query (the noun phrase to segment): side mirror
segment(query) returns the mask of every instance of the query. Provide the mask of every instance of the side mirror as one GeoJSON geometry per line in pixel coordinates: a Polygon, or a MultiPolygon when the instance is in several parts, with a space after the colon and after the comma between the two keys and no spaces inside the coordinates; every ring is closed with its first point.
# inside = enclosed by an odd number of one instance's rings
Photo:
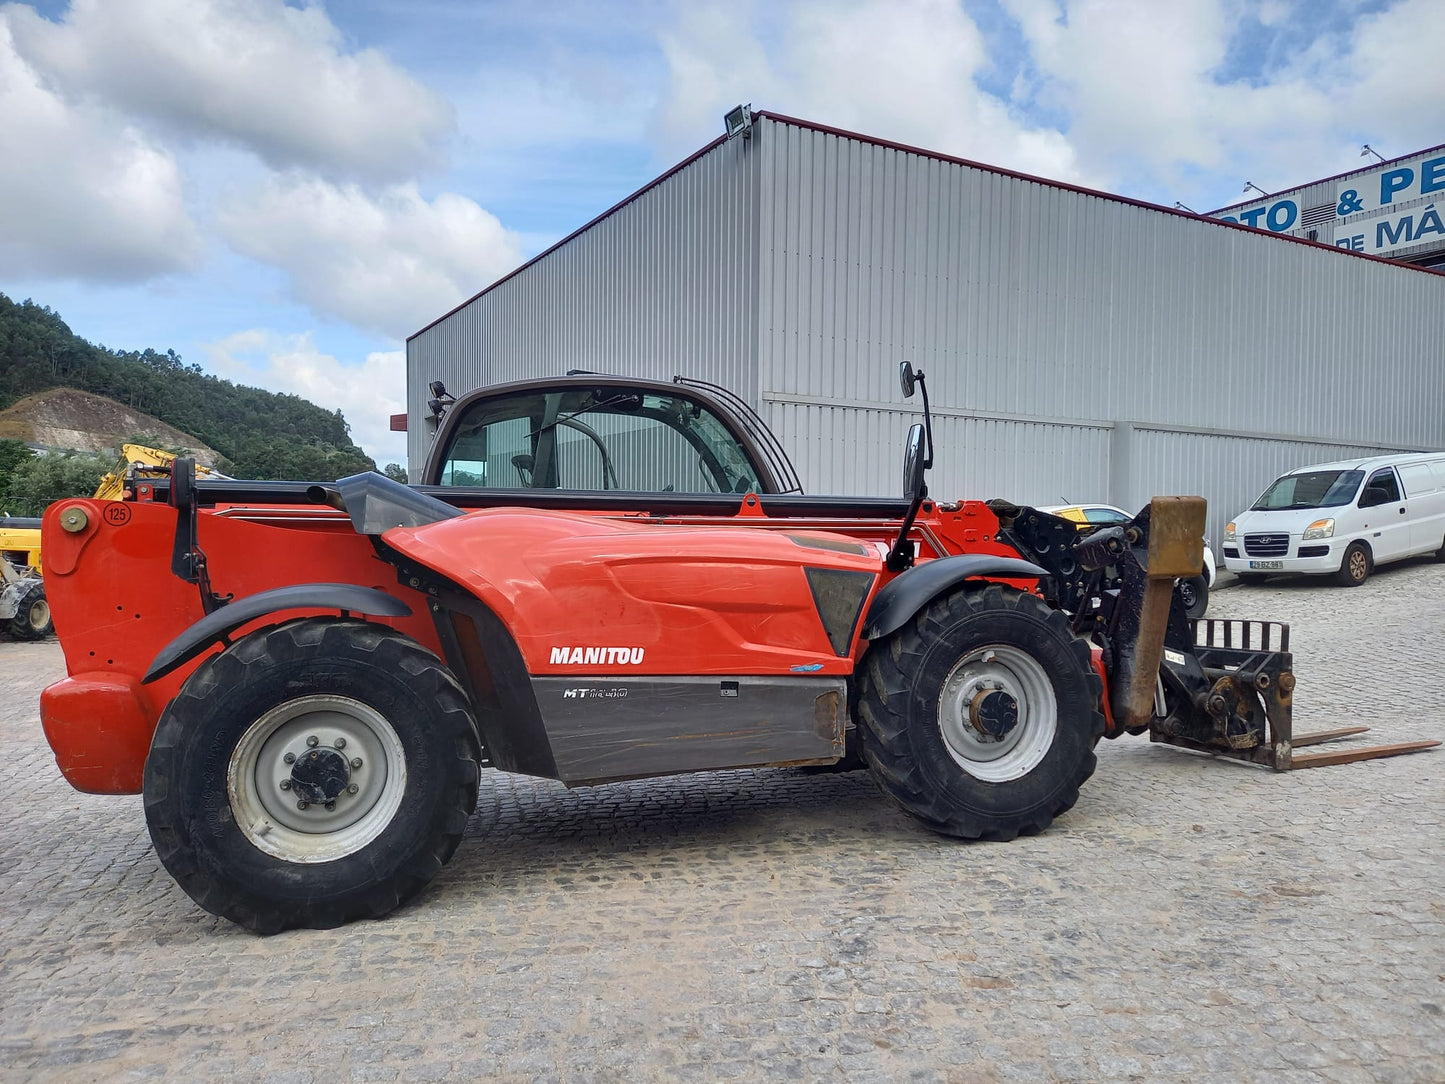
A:
{"type": "Polygon", "coordinates": [[[916,379],[912,364],[908,361],[902,361],[900,365],[899,374],[902,393],[905,398],[911,398],[915,391],[916,379]]]}
{"type": "Polygon", "coordinates": [[[924,452],[924,426],[920,423],[915,423],[910,429],[906,442],[903,469],[904,496],[911,501],[916,500],[926,492],[924,486],[926,459],[924,452]]]}

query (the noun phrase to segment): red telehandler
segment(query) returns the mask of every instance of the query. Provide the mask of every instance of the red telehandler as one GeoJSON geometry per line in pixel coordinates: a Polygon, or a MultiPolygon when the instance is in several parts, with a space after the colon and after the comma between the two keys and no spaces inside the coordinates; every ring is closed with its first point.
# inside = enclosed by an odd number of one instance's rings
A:
{"type": "Polygon", "coordinates": [[[670,384],[588,374],[483,389],[458,401],[433,387],[437,435],[420,487],[368,473],[321,485],[197,479],[193,462],[177,458],[168,477],[132,477],[122,501],[60,500],[44,517],[45,577],[70,676],[43,691],[43,727],[65,778],[83,792],[143,793],[148,828],[164,866],[203,908],[262,933],[384,915],[424,887],[454,852],[476,803],[481,766],[582,785],[721,768],[859,763],[892,801],[936,831],[959,838],[1004,840],[1041,831],[1071,806],[1094,769],[1097,740],[1129,733],[1283,769],[1423,748],[1430,742],[1303,758],[1292,730],[1288,627],[1272,622],[1188,622],[1174,583],[1200,572],[1204,500],[1158,497],[1129,524],[1083,534],[1075,523],[1002,501],[938,503],[926,491],[933,442],[923,375],[901,366],[904,395],[923,385],[924,420],[908,433],[902,499],[804,496],[777,440],[745,404],[721,388],[679,379],[670,384]]]}

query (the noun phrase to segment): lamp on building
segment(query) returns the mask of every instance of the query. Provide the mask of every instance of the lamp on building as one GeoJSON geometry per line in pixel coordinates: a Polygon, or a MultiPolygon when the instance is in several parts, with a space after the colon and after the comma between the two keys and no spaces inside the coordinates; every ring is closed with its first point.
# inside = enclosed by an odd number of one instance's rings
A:
{"type": "Polygon", "coordinates": [[[1174,206],[1176,209],[1180,209],[1192,214],[1199,214],[1196,211],[1179,201],[1175,201],[1174,206]]]}
{"type": "Polygon", "coordinates": [[[1386,159],[1376,151],[1368,144],[1363,144],[1360,156],[1364,157],[1368,155],[1373,155],[1382,163],[1386,162],[1386,159]]]}
{"type": "Polygon", "coordinates": [[[1247,180],[1244,187],[1243,192],[1247,193],[1252,189],[1257,192],[1262,196],[1268,199],[1270,194],[1247,180]]]}
{"type": "Polygon", "coordinates": [[[752,121],[752,113],[751,104],[744,105],[740,104],[727,112],[724,117],[726,137],[730,139],[735,136],[750,138],[750,132],[752,121]]]}
{"type": "Polygon", "coordinates": [[[434,421],[439,420],[447,407],[455,401],[453,396],[448,393],[443,382],[439,380],[429,382],[428,389],[431,396],[428,402],[428,408],[434,421]]]}

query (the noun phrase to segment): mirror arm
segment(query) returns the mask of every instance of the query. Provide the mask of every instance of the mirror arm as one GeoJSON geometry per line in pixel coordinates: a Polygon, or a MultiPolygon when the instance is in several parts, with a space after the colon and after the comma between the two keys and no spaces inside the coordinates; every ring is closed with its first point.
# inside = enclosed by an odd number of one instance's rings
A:
{"type": "Polygon", "coordinates": [[[898,572],[911,568],[915,562],[915,556],[912,545],[907,538],[923,502],[927,495],[927,485],[920,487],[919,492],[911,502],[907,513],[903,521],[897,538],[885,560],[886,567],[891,571],[898,572]]]}

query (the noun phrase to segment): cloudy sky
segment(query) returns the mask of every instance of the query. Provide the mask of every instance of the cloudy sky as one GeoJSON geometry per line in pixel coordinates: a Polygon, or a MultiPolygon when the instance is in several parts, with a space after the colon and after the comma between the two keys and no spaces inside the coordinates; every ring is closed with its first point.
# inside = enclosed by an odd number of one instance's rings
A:
{"type": "Polygon", "coordinates": [[[224,378],[300,394],[345,414],[359,443],[380,462],[403,460],[405,440],[387,432],[387,415],[404,409],[404,338],[715,137],[726,108],[741,103],[1073,183],[1202,211],[1239,201],[1245,179],[1272,191],[1359,167],[1363,142],[1394,158],[1445,141],[1445,0],[330,0],[74,0],[0,4],[0,292],[55,307],[79,335],[117,349],[170,348],[224,378]]]}

